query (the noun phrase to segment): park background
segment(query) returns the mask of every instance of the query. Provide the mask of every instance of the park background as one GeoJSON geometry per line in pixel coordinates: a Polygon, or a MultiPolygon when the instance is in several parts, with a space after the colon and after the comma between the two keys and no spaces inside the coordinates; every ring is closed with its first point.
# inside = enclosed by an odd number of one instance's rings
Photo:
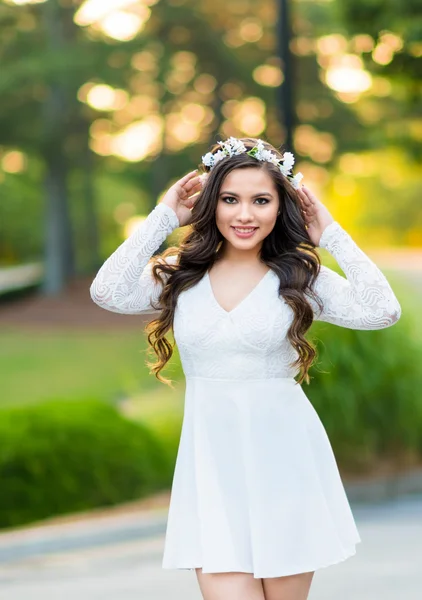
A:
{"type": "MultiPolygon", "coordinates": [[[[182,420],[184,385],[177,349],[163,374],[174,381],[173,389],[157,381],[147,370],[146,318],[109,313],[92,304],[88,288],[102,263],[154,207],[170,184],[197,166],[211,143],[231,135],[261,137],[296,154],[295,171],[303,172],[305,180],[364,251],[383,269],[403,307],[401,320],[388,330],[359,332],[315,322],[309,334],[318,346],[319,360],[311,372],[311,385],[304,387],[325,425],[345,481],[405,471],[422,465],[422,327],[418,312],[422,299],[421,90],[422,18],[416,1],[354,0],[261,0],[1,0],[0,5],[0,475],[0,527],[7,528],[48,517],[143,498],[170,488],[182,420]],[[288,20],[279,21],[286,8],[288,20]]],[[[177,243],[184,227],[171,234],[161,249],[177,243]]],[[[321,250],[322,262],[337,270],[329,255],[321,250]]]]}

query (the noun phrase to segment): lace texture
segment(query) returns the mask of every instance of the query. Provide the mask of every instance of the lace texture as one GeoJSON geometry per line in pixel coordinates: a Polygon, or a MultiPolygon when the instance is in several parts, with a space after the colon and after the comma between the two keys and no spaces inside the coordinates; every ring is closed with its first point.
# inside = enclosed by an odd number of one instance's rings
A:
{"type": "MultiPolygon", "coordinates": [[[[215,379],[263,379],[295,376],[300,370],[290,367],[298,355],[286,336],[293,319],[293,311],[278,294],[279,280],[275,272],[270,270],[253,289],[232,311],[225,311],[216,300],[207,274],[194,286],[179,294],[174,317],[173,329],[183,368],[186,377],[205,377],[215,379]]],[[[322,265],[313,289],[322,301],[322,312],[313,298],[308,295],[315,319],[354,329],[381,329],[393,325],[400,317],[401,307],[384,275],[356,244],[338,222],[332,222],[322,233],[320,244],[334,256],[347,278],[322,265]]],[[[179,225],[176,213],[165,204],[159,204],[130,236],[103,264],[90,288],[92,300],[103,308],[118,313],[135,314],[156,312],[150,302],[156,303],[161,292],[161,284],[155,282],[152,275],[150,259],[169,233],[179,225]]],[[[174,263],[178,257],[170,256],[165,260],[174,263]]]]}
{"type": "MultiPolygon", "coordinates": [[[[150,259],[166,238],[175,228],[179,227],[179,221],[175,212],[164,203],[160,203],[154,208],[140,225],[116,250],[105,262],[100,269],[90,287],[90,294],[93,301],[102,308],[114,312],[126,314],[135,314],[156,312],[151,305],[151,301],[156,304],[161,291],[161,285],[155,281],[152,275],[150,259]]],[[[168,262],[175,262],[176,257],[167,257],[168,262]]]]}
{"type": "Polygon", "coordinates": [[[354,329],[369,330],[380,329],[393,325],[401,317],[401,307],[394,293],[385,276],[375,264],[357,245],[346,231],[342,228],[338,222],[334,221],[324,229],[320,239],[319,246],[328,250],[334,257],[346,276],[346,279],[323,265],[313,289],[323,301],[324,307],[320,315],[315,304],[311,302],[315,315],[315,319],[341,326],[354,329]]]}

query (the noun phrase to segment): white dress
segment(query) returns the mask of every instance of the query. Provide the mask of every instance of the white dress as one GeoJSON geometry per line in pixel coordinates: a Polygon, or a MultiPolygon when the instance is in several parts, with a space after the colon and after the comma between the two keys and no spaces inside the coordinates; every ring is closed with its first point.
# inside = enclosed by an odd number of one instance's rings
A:
{"type": "MultiPolygon", "coordinates": [[[[361,539],[357,530],[328,437],[318,415],[299,384],[294,379],[298,372],[290,366],[297,356],[286,337],[293,311],[278,294],[278,276],[270,269],[249,294],[231,311],[223,310],[214,297],[208,273],[193,287],[179,294],[174,319],[174,338],[178,347],[186,380],[184,416],[172,486],[162,567],[166,569],[193,569],[201,566],[204,573],[236,571],[253,573],[255,578],[275,577],[311,571],[342,561],[355,554],[355,546],[361,539]]],[[[320,242],[336,259],[347,279],[323,265],[314,288],[324,303],[323,311],[311,300],[315,318],[347,328],[368,330],[386,328],[400,319],[401,307],[385,277],[336,220],[324,229],[320,242]]],[[[89,289],[93,301],[109,311],[130,314],[152,313],[151,300],[157,301],[161,286],[152,279],[150,258],[166,238],[179,224],[176,212],[161,202],[104,263],[89,289]]]]}

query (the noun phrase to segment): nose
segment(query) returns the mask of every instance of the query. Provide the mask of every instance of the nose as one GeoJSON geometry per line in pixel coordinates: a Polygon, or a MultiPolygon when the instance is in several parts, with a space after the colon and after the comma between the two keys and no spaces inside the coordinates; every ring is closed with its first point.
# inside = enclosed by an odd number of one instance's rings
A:
{"type": "Polygon", "coordinates": [[[239,208],[237,216],[238,220],[243,223],[244,222],[248,222],[254,219],[253,218],[251,207],[246,203],[239,205],[239,208]]]}

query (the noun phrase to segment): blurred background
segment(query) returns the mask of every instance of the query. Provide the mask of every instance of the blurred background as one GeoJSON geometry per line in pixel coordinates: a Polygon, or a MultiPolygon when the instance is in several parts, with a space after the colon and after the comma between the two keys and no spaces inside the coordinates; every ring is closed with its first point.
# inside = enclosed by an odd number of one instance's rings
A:
{"type": "MultiPolygon", "coordinates": [[[[177,350],[163,374],[174,381],[174,390],[149,375],[144,327],[149,317],[118,315],[99,309],[89,298],[89,286],[102,263],[155,206],[169,185],[197,166],[211,143],[232,135],[260,137],[296,154],[295,168],[359,245],[384,271],[403,307],[399,323],[389,330],[361,332],[315,323],[309,333],[320,353],[307,392],[325,425],[346,484],[383,477],[395,478],[422,468],[422,326],[420,321],[422,256],[421,95],[422,17],[419,2],[374,0],[108,0],[0,0],[0,527],[6,531],[44,519],[129,502],[130,506],[167,508],[183,413],[184,383],[177,350]]],[[[170,234],[162,248],[178,243],[184,227],[170,234]]],[[[321,249],[322,261],[338,271],[331,257],[321,249]]]]}

